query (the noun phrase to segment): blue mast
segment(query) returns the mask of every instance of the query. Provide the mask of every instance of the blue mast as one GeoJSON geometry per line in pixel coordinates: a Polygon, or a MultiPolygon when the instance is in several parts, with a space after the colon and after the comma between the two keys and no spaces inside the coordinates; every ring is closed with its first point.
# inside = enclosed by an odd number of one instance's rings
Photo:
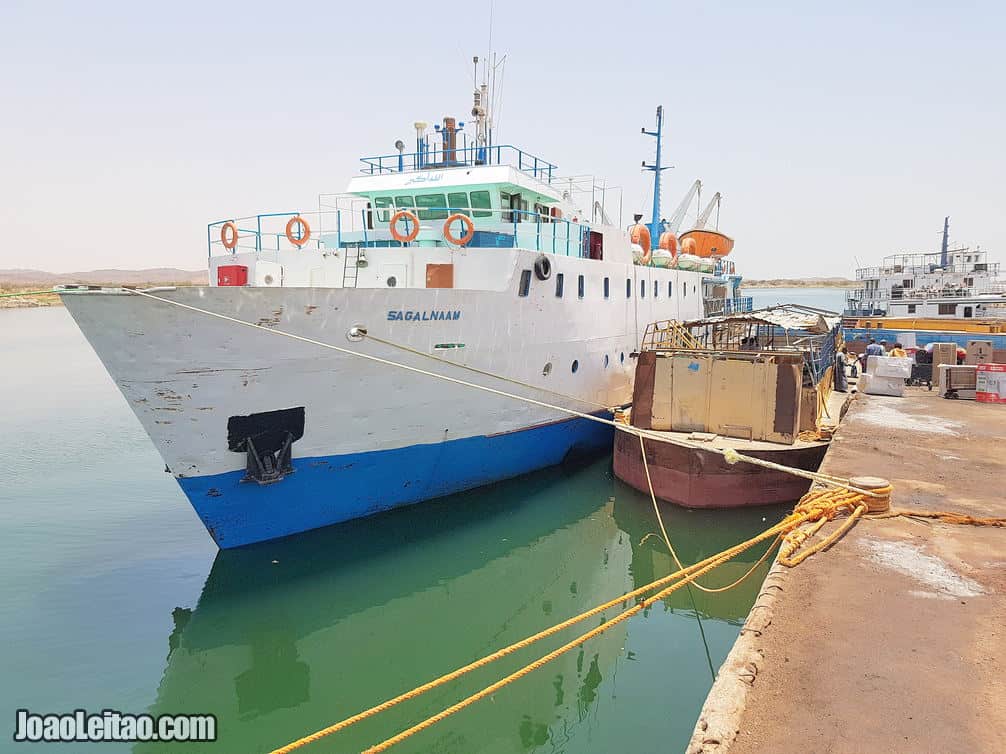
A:
{"type": "Polygon", "coordinates": [[[656,148],[655,161],[652,165],[642,162],[643,168],[654,172],[653,203],[651,221],[648,225],[653,245],[656,246],[661,230],[660,206],[661,172],[671,166],[662,166],[661,157],[662,135],[662,105],[657,107],[656,114],[656,121],[657,125],[655,131],[648,131],[644,128],[640,129],[642,133],[656,138],[656,148]]]}

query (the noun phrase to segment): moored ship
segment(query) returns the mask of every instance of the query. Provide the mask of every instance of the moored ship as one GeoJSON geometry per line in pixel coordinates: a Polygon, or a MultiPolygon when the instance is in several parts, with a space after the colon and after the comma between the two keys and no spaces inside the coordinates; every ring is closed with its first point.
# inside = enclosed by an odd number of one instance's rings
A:
{"type": "Polygon", "coordinates": [[[563,178],[554,164],[519,148],[495,143],[486,85],[475,92],[470,143],[465,124],[446,117],[431,136],[426,123],[417,122],[414,150],[362,158],[363,170],[341,195],[322,194],[317,212],[273,212],[213,222],[207,227],[209,286],[146,291],[69,289],[62,293],[64,303],[103,362],[216,543],[224,549],[298,532],[506,479],[610,446],[611,428],[541,403],[602,415],[630,399],[633,350],[640,344],[640,322],[704,317],[708,305],[743,309],[732,264],[708,259],[695,269],[653,264],[648,238],[665,232],[658,212],[662,110],[657,111],[654,212],[651,223],[626,229],[608,214],[613,193],[594,177],[563,178]],[[452,378],[539,402],[532,403],[459,385],[452,378]]]}
{"type": "Polygon", "coordinates": [[[987,252],[981,249],[952,244],[949,239],[949,216],[944,223],[940,252],[888,255],[879,267],[857,268],[856,279],[860,286],[848,292],[844,324],[847,340],[870,338],[892,342],[901,341],[908,346],[921,347],[933,342],[953,342],[965,348],[970,340],[979,339],[991,342],[996,349],[1006,349],[1006,281],[1001,279],[999,263],[991,261],[987,252]]]}

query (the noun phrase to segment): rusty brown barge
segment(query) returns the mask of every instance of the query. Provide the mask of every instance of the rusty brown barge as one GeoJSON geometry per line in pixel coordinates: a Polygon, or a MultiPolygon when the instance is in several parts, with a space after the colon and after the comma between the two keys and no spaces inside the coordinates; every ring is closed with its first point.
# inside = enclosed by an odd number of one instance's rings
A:
{"type": "Polygon", "coordinates": [[[616,476],[637,489],[665,501],[692,508],[727,508],[793,502],[808,491],[809,480],[783,472],[746,463],[729,463],[722,453],[727,450],[814,472],[822,462],[831,433],[842,414],[846,398],[844,368],[835,391],[837,354],[840,347],[840,321],[837,314],[801,307],[787,306],[734,315],[723,315],[684,323],[658,322],[648,326],[636,364],[632,406],[624,415],[624,420],[674,442],[643,439],[624,432],[615,432],[613,463],[616,476]]]}

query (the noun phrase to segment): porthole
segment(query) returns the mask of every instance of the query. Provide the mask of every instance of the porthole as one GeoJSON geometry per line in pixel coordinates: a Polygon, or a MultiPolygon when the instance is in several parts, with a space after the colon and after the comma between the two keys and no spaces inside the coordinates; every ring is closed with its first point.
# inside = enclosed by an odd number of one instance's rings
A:
{"type": "Polygon", "coordinates": [[[386,283],[388,287],[392,288],[397,286],[397,277],[392,275],[387,278],[386,283]]]}
{"type": "Polygon", "coordinates": [[[603,360],[604,368],[607,368],[609,364],[609,357],[606,353],[603,360]]]}
{"type": "Polygon", "coordinates": [[[578,370],[579,367],[578,360],[573,360],[571,367],[571,372],[575,374],[578,370]]]}
{"type": "Polygon", "coordinates": [[[552,363],[548,361],[545,365],[542,372],[543,376],[547,376],[551,374],[552,368],[552,363]]]}
{"type": "Polygon", "coordinates": [[[274,283],[274,279],[272,275],[270,274],[266,274],[263,279],[265,284],[267,285],[271,285],[274,283]]]}

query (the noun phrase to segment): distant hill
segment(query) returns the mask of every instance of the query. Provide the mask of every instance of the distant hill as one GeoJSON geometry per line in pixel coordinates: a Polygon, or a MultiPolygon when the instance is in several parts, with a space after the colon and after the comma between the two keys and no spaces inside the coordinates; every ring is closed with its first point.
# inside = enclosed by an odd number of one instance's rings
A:
{"type": "Polygon", "coordinates": [[[762,288],[808,287],[854,288],[858,285],[855,281],[839,277],[810,277],[806,278],[770,279],[744,279],[741,287],[762,288]]]}
{"type": "Polygon", "coordinates": [[[156,284],[181,284],[206,285],[208,280],[206,270],[190,271],[173,268],[153,268],[138,270],[107,269],[65,273],[54,273],[30,269],[0,269],[0,287],[9,288],[20,288],[33,287],[44,288],[60,284],[85,284],[128,285],[145,283],[156,284]]]}

